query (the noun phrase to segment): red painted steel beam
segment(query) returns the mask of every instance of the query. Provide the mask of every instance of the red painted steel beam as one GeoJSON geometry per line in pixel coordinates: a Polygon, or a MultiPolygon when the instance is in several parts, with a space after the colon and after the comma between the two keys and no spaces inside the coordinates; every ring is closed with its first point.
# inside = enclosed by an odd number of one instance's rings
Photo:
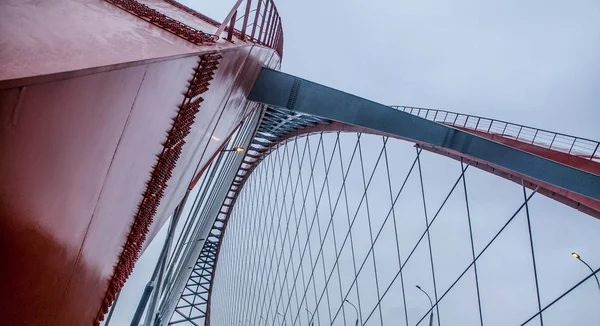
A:
{"type": "Polygon", "coordinates": [[[584,158],[564,152],[558,151],[543,147],[538,146],[502,136],[494,133],[488,133],[463,127],[452,126],[453,128],[462,130],[494,141],[533,154],[582,170],[598,175],[600,175],[600,163],[589,159],[590,158],[584,158]]]}

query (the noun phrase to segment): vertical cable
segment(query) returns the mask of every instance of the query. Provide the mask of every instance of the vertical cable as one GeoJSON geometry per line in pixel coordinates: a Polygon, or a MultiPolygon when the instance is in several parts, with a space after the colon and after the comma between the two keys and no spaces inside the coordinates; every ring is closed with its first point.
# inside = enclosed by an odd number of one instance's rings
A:
{"type": "MultiPolygon", "coordinates": [[[[362,180],[364,191],[365,202],[367,213],[367,217],[369,229],[369,234],[371,245],[371,252],[375,277],[375,283],[378,303],[379,302],[381,301],[381,296],[379,286],[379,282],[377,270],[376,257],[376,252],[374,247],[375,243],[373,239],[373,233],[372,228],[371,215],[370,211],[367,190],[367,184],[365,178],[364,163],[362,153],[361,143],[359,139],[358,145],[358,149],[360,161],[362,180]]],[[[381,156],[381,154],[385,151],[387,140],[384,140],[381,153],[377,162],[373,169],[373,176],[377,169],[381,156]]],[[[378,309],[380,317],[380,322],[383,326],[383,317],[381,309],[381,306],[378,304],[376,306],[378,309]]]]}
{"type": "MultiPolygon", "coordinates": [[[[275,240],[275,244],[271,260],[275,259],[275,254],[277,250],[277,243],[278,235],[281,234],[281,230],[282,214],[285,207],[285,201],[288,189],[289,182],[291,178],[291,174],[289,170],[283,168],[282,158],[279,157],[279,151],[275,151],[278,165],[280,172],[279,178],[282,183],[282,171],[287,170],[287,175],[281,198],[281,208],[277,208],[278,212],[278,228],[275,240]]],[[[281,259],[285,244],[285,239],[287,236],[287,229],[289,226],[289,221],[285,221],[286,225],[286,235],[282,235],[281,242],[281,249],[277,259],[276,272],[273,281],[271,292],[269,296],[269,303],[266,315],[270,315],[272,305],[278,280],[281,287],[283,287],[283,285],[279,279],[281,259]]],[[[274,326],[278,311],[274,310],[273,313],[273,324],[274,326]]],[[[285,146],[283,151],[282,156],[287,156],[288,146],[285,146]]],[[[280,193],[276,192],[276,199],[279,194],[280,193]]],[[[274,266],[271,263],[270,266],[274,266]]]]}
{"type": "Polygon", "coordinates": [[[269,317],[264,310],[264,306],[267,295],[266,291],[269,286],[269,281],[272,269],[271,268],[271,262],[267,263],[269,256],[271,240],[274,235],[273,233],[273,229],[275,218],[275,210],[272,205],[276,205],[276,201],[273,200],[276,192],[279,188],[279,182],[275,187],[275,164],[274,155],[269,155],[266,160],[266,167],[264,171],[267,181],[270,177],[268,192],[267,215],[270,216],[270,225],[265,248],[264,246],[263,262],[261,271],[262,277],[259,287],[261,291],[257,301],[260,305],[257,305],[259,317],[264,319],[266,325],[269,317]],[[268,268],[267,277],[264,277],[264,274],[268,268]]]}
{"type": "MultiPolygon", "coordinates": [[[[393,196],[390,171],[389,168],[389,164],[387,152],[387,148],[384,148],[384,152],[385,164],[386,169],[391,206],[395,239],[399,267],[402,266],[402,262],[400,250],[399,239],[398,235],[396,218],[395,209],[395,202],[393,196]]],[[[405,289],[403,275],[401,268],[399,271],[400,277],[404,314],[406,326],[410,325],[409,324],[408,317],[408,313],[406,301],[405,289]]],[[[412,171],[412,167],[404,181],[400,190],[401,192],[412,171]]],[[[388,137],[381,137],[384,142],[388,140],[388,137]]],[[[416,154],[419,155],[420,151],[416,154]]],[[[392,284],[395,279],[392,280],[392,284]]],[[[414,168],[414,162],[413,165],[414,168]]]]}
{"type": "MultiPolygon", "coordinates": [[[[351,221],[349,226],[349,230],[346,234],[341,246],[340,253],[336,257],[334,262],[334,266],[338,263],[340,256],[341,252],[345,246],[346,242],[351,234],[352,228],[355,222],[359,212],[361,205],[365,198],[366,192],[363,192],[363,196],[358,204],[357,209],[351,221]]],[[[349,294],[352,289],[354,284],[357,284],[359,274],[368,259],[369,254],[374,249],[371,245],[366,256],[362,262],[361,265],[356,273],[348,291],[344,297],[344,300],[346,300],[349,294]]],[[[369,180],[367,183],[367,191],[375,174],[375,169],[378,165],[383,155],[383,148],[379,154],[375,167],[369,178],[369,180]]],[[[326,282],[326,287],[329,282],[333,274],[333,268],[326,282]]],[[[338,309],[334,318],[335,319],[339,313],[342,307],[338,308],[338,309]]],[[[322,292],[319,301],[323,298],[323,293],[322,292]]],[[[359,317],[362,321],[362,316],[360,312],[359,317]]],[[[357,148],[355,147],[355,153],[357,148]]],[[[329,226],[326,232],[328,232],[329,226]]],[[[360,305],[358,310],[360,311],[360,305]]],[[[331,220],[330,223],[331,226],[331,220]]]]}
{"type": "MultiPolygon", "coordinates": [[[[259,235],[256,237],[257,243],[253,253],[257,255],[252,265],[252,268],[255,281],[251,284],[261,284],[264,279],[258,272],[261,264],[263,263],[263,249],[264,245],[266,228],[264,227],[268,220],[269,214],[269,206],[264,203],[271,200],[267,190],[268,180],[267,176],[264,172],[264,169],[268,167],[268,162],[263,164],[259,164],[249,177],[247,182],[254,183],[256,184],[256,199],[259,207],[258,212],[253,212],[252,217],[258,220],[259,235]]],[[[256,303],[262,286],[253,286],[251,292],[251,298],[250,300],[251,306],[246,312],[243,318],[253,322],[255,321],[256,315],[255,315],[257,307],[256,303]]]]}
{"type": "MultiPolygon", "coordinates": [[[[291,213],[291,208],[289,213],[287,214],[286,221],[286,225],[283,238],[281,244],[281,250],[278,258],[276,279],[277,281],[282,266],[281,264],[284,260],[284,254],[287,240],[289,245],[289,233],[291,213]]],[[[284,165],[283,160],[279,162],[282,170],[283,170],[284,166],[288,166],[288,177],[286,183],[286,195],[290,195],[287,191],[287,184],[294,188],[292,191],[292,201],[291,206],[293,209],[293,204],[295,200],[295,194],[298,185],[296,181],[296,187],[293,187],[293,183],[291,186],[288,182],[292,180],[292,172],[290,167],[289,169],[289,152],[285,150],[285,154],[284,156],[288,158],[288,165],[284,165]]],[[[286,276],[286,279],[280,279],[280,289],[277,301],[274,311],[275,314],[282,314],[279,310],[279,303],[282,297],[283,292],[283,288],[285,285],[289,295],[289,289],[287,286],[287,267],[284,271],[282,278],[286,276]]],[[[286,202],[286,198],[285,194],[282,201],[281,215],[284,211],[285,207],[287,211],[286,202]]],[[[297,144],[295,141],[292,150],[293,154],[297,144]]],[[[285,322],[285,316],[282,315],[282,317],[285,322]]]]}
{"type": "MultiPolygon", "coordinates": [[[[427,233],[427,228],[421,235],[413,247],[403,264],[401,265],[399,270],[396,274],[391,284],[387,288],[382,296],[382,299],[386,295],[395,281],[406,265],[412,257],[417,248],[423,240],[427,233]]],[[[435,222],[441,211],[447,202],[450,196],[454,191],[459,183],[465,172],[468,167],[467,165],[461,174],[455,182],[435,214],[429,224],[429,228],[435,222]]],[[[421,152],[420,149],[417,153],[417,158],[415,158],[411,167],[406,177],[403,185],[396,196],[393,206],[394,206],[400,195],[409,177],[417,163],[417,159],[421,152]]],[[[363,322],[367,322],[375,311],[376,309],[374,308],[363,322]]],[[[367,259],[365,258],[362,264],[361,269],[367,259]]],[[[389,217],[391,213],[391,209],[388,213],[387,217],[389,217]]],[[[382,229],[380,229],[379,234],[382,229]]]]}
{"type": "MultiPolygon", "coordinates": [[[[314,167],[316,163],[316,156],[314,161],[313,161],[309,143],[307,138],[305,149],[308,148],[310,168],[309,184],[307,184],[306,193],[304,190],[304,183],[301,178],[299,178],[302,197],[302,205],[300,213],[301,217],[304,216],[305,226],[307,230],[307,234],[308,236],[308,224],[306,218],[306,201],[308,194],[311,182],[313,178],[314,167]]],[[[303,250],[300,250],[300,243],[298,246],[298,250],[300,261],[298,268],[294,273],[294,284],[292,289],[297,292],[296,287],[297,281],[300,271],[302,271],[302,276],[303,288],[306,287],[304,272],[302,268],[301,264],[304,259],[304,255],[306,251],[306,244],[305,242],[303,250]]],[[[291,302],[291,297],[290,297],[284,309],[284,316],[287,312],[291,302]]],[[[300,222],[297,223],[295,239],[297,238],[300,222]]],[[[297,307],[301,307],[303,301],[299,304],[297,300],[297,307]]],[[[298,156],[299,161],[298,162],[299,166],[303,165],[300,161],[300,157],[298,156]]],[[[293,325],[297,319],[296,317],[292,321],[293,325]]],[[[309,246],[309,253],[312,257],[311,251],[309,246]]],[[[318,222],[318,211],[316,211],[317,217],[316,216],[318,222]]],[[[311,239],[307,236],[307,242],[311,239]]],[[[296,215],[295,209],[293,214],[296,215]]],[[[318,146],[320,146],[320,141],[318,146]]]]}
{"type": "MultiPolygon", "coordinates": [[[[527,221],[529,239],[531,252],[532,262],[534,273],[536,289],[538,309],[540,320],[541,326],[543,326],[543,315],[541,311],[542,310],[539,285],[538,281],[537,266],[535,256],[533,240],[529,208],[528,201],[525,201],[525,209],[527,221]]],[[[523,197],[527,200],[527,194],[525,185],[522,180],[523,197]]]]}
{"type": "MultiPolygon", "coordinates": [[[[426,231],[430,260],[432,276],[434,289],[434,295],[436,303],[438,300],[437,287],[436,283],[435,270],[433,260],[433,256],[432,251],[430,234],[429,230],[430,226],[428,218],[426,203],[425,196],[425,192],[423,182],[422,171],[419,154],[417,157],[417,161],[419,176],[423,203],[424,215],[426,223],[426,231]]],[[[436,304],[436,313],[439,326],[440,324],[440,319],[439,308],[436,304]]],[[[418,153],[418,145],[416,149],[418,153]]]]}
{"type": "MultiPolygon", "coordinates": [[[[474,269],[474,273],[476,286],[477,296],[478,308],[480,323],[483,326],[482,308],[481,303],[479,281],[478,276],[477,265],[475,262],[475,255],[474,240],[472,226],[468,195],[466,181],[466,176],[463,176],[462,180],[464,193],[465,203],[467,215],[469,229],[472,259],[474,269]]],[[[461,171],[464,171],[465,169],[462,158],[460,163],[461,171]]]]}
{"type": "MultiPolygon", "coordinates": [[[[296,242],[300,223],[297,219],[296,210],[295,212],[296,194],[298,187],[302,184],[301,180],[301,176],[302,166],[304,162],[304,157],[306,150],[307,143],[305,143],[302,158],[300,158],[300,155],[297,155],[299,161],[298,170],[298,175],[296,179],[295,184],[294,190],[292,194],[292,200],[290,205],[290,209],[288,215],[288,228],[286,228],[286,236],[288,239],[288,244],[290,247],[290,254],[289,258],[286,263],[284,272],[285,278],[283,282],[288,288],[288,296],[291,301],[291,294],[289,288],[288,278],[287,275],[291,264],[292,270],[296,270],[293,266],[293,252],[296,242]],[[294,217],[295,233],[294,238],[292,243],[290,243],[290,239],[287,236],[292,212],[294,212],[294,217]]],[[[294,141],[293,153],[291,159],[288,155],[288,166],[292,166],[293,162],[293,158],[297,151],[297,137],[294,141]]],[[[276,311],[278,311],[280,302],[281,302],[283,292],[283,288],[282,288],[279,295],[279,299],[277,300],[276,311]]],[[[285,318],[287,310],[283,312],[284,319],[285,318]]],[[[301,188],[301,193],[303,191],[301,188]]]]}
{"type": "MultiPolygon", "coordinates": [[[[268,266],[267,281],[264,291],[261,307],[261,311],[264,312],[265,318],[270,318],[270,297],[269,300],[269,306],[266,306],[268,294],[268,289],[271,288],[271,282],[273,282],[272,286],[275,287],[275,281],[270,278],[273,272],[273,261],[277,246],[277,241],[280,231],[281,218],[276,214],[278,205],[279,189],[283,183],[281,175],[282,170],[275,168],[281,166],[276,165],[279,157],[279,151],[275,151],[273,154],[269,155],[269,158],[272,162],[272,183],[275,179],[275,173],[276,171],[280,172],[277,178],[277,185],[273,194],[274,198],[274,206],[271,212],[271,219],[274,220],[277,216],[277,225],[271,248],[267,248],[267,255],[269,262],[266,266],[268,266]]],[[[272,226],[270,230],[273,230],[272,226]]],[[[276,317],[276,314],[272,315],[276,317]]]]}
{"type": "MultiPolygon", "coordinates": [[[[312,318],[314,321],[315,315],[320,325],[320,321],[316,293],[316,288],[314,280],[314,273],[318,260],[319,255],[321,254],[322,244],[323,242],[321,236],[318,241],[321,245],[313,266],[312,259],[310,257],[311,263],[311,272],[309,276],[308,284],[305,288],[300,305],[306,300],[307,293],[312,281],[314,297],[316,306],[312,318]]],[[[339,145],[339,134],[338,132],[333,148],[332,153],[329,159],[329,163],[325,165],[325,178],[327,179],[332,166],[333,159],[336,153],[336,149],[339,145]]],[[[316,205],[315,212],[312,219],[308,235],[309,239],[312,232],[314,226],[318,211],[324,191],[325,183],[323,183],[320,192],[316,205]]],[[[305,251],[308,245],[310,250],[310,244],[308,240],[304,249],[305,251]]],[[[330,223],[333,218],[333,213],[330,217],[330,223]]],[[[297,312],[296,319],[298,318],[299,312],[297,312]]],[[[320,229],[320,226],[317,227],[320,229]]],[[[341,195],[341,188],[340,193],[341,195]]]]}
{"type": "MultiPolygon", "coordinates": [[[[264,218],[261,227],[262,231],[259,238],[261,242],[258,252],[259,256],[258,261],[258,266],[256,272],[260,280],[257,287],[254,287],[254,294],[252,299],[253,307],[250,318],[255,323],[261,320],[261,313],[258,309],[259,305],[257,304],[260,300],[263,288],[263,282],[265,281],[264,272],[264,268],[267,266],[265,262],[267,245],[265,245],[265,239],[267,243],[270,239],[272,228],[267,228],[270,214],[271,192],[272,188],[268,187],[268,174],[264,172],[268,168],[268,164],[263,163],[259,164],[260,172],[259,176],[257,178],[264,184],[260,191],[261,197],[261,211],[259,215],[264,218]],[[269,229],[268,236],[264,236],[269,229]]],[[[271,226],[273,222],[271,218],[271,226]]]]}
{"type": "MultiPolygon", "coordinates": [[[[320,239],[320,245],[319,250],[316,259],[317,259],[311,269],[311,274],[309,279],[313,279],[317,263],[320,256],[323,252],[323,248],[324,240],[320,239]]],[[[334,206],[333,213],[334,214],[342,194],[342,189],[340,189],[334,206]]],[[[325,236],[327,235],[332,224],[333,218],[333,214],[329,220],[328,224],[325,231],[325,236]]],[[[346,178],[347,178],[349,171],[349,166],[345,173],[342,169],[343,177],[342,184],[344,184],[346,178]]],[[[322,293],[317,301],[317,309],[323,296],[324,292],[320,292],[322,293]]],[[[351,162],[354,157],[356,152],[356,145],[351,158],[351,162]]],[[[339,144],[339,132],[336,140],[336,144],[340,145],[339,144]]],[[[348,233],[342,245],[342,249],[348,237],[348,233]]],[[[332,159],[335,152],[335,146],[332,155],[332,159]]],[[[323,191],[322,187],[320,198],[321,198],[323,191]]],[[[305,296],[307,291],[309,289],[305,289],[305,296]]],[[[325,285],[327,287],[327,281],[325,285]]],[[[340,257],[338,256],[336,260],[340,257]]],[[[331,167],[331,160],[330,165],[331,167]]]]}
{"type": "MultiPolygon", "coordinates": [[[[356,282],[356,292],[358,308],[359,316],[356,317],[360,320],[362,320],[361,312],[362,312],[360,296],[359,285],[357,281],[358,272],[356,266],[356,258],[352,233],[352,224],[350,220],[350,214],[347,194],[347,190],[345,185],[346,177],[344,177],[342,183],[342,188],[344,195],[345,204],[348,226],[348,233],[345,238],[340,249],[340,253],[342,251],[347,239],[349,235],[353,264],[354,274],[354,281],[352,282],[353,286],[356,282]]],[[[360,134],[357,134],[357,139],[352,156],[348,165],[348,171],[349,171],[353,161],[358,145],[360,138],[360,134]]],[[[338,151],[342,172],[344,169],[343,164],[343,160],[340,146],[338,147],[338,151]]],[[[357,207],[357,213],[360,208],[361,202],[357,207]]],[[[347,296],[348,295],[344,296],[344,300],[346,300],[347,296]]],[[[353,287],[351,286],[349,290],[353,287]]]]}
{"type": "MultiPolygon", "coordinates": [[[[466,273],[486,251],[491,245],[514,219],[525,206],[527,202],[531,199],[538,189],[531,193],[512,215],[508,220],[502,227],[487,244],[482,250],[475,258],[464,270],[455,280],[451,285],[440,297],[433,305],[437,307],[439,303],[451,290],[466,273]]],[[[427,311],[417,323],[417,324],[424,320],[431,311],[433,307],[427,311]]]]}
{"type": "MultiPolygon", "coordinates": [[[[346,318],[344,306],[342,285],[339,264],[335,264],[335,268],[337,272],[338,279],[339,293],[340,299],[342,303],[342,317],[344,326],[346,326],[346,318]]],[[[331,192],[329,183],[329,179],[326,177],[324,181],[326,184],[327,193],[328,201],[330,216],[333,217],[333,211],[331,197],[331,192]]],[[[336,256],[341,254],[341,250],[338,251],[338,246],[336,236],[335,227],[335,223],[332,223],[332,232],[334,244],[334,249],[336,256]]],[[[325,156],[323,150],[323,161],[325,164],[325,156]]],[[[335,148],[332,152],[332,154],[335,153],[335,148]]],[[[322,133],[321,138],[322,140],[322,133]]]]}
{"type": "Polygon", "coordinates": [[[254,183],[250,183],[248,191],[250,194],[250,200],[252,203],[252,208],[249,213],[249,217],[252,221],[251,233],[249,250],[247,251],[247,255],[250,259],[245,268],[246,273],[249,279],[246,284],[246,294],[243,307],[241,314],[241,319],[245,322],[247,321],[250,308],[253,302],[249,299],[254,293],[254,287],[248,288],[248,284],[255,284],[256,280],[255,269],[254,269],[257,259],[256,253],[258,244],[258,238],[257,234],[260,224],[260,220],[258,216],[263,215],[256,212],[262,207],[256,205],[259,200],[259,196],[257,193],[258,184],[254,183]]]}

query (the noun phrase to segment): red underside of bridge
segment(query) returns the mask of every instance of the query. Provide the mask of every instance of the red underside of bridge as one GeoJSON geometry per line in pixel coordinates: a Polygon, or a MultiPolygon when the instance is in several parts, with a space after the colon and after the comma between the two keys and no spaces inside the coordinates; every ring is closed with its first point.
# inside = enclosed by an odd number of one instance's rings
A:
{"type": "MultiPolygon", "coordinates": [[[[256,105],[248,105],[246,97],[263,65],[278,69],[281,59],[274,49],[235,39],[212,41],[210,36],[190,41],[162,27],[153,25],[114,4],[120,1],[89,0],[79,1],[60,0],[32,4],[15,1],[3,1],[0,7],[2,13],[0,43],[4,44],[0,59],[0,147],[0,277],[2,281],[0,325],[91,325],[99,320],[130,272],[137,257],[158,231],[178,204],[194,178],[220,149],[227,138],[256,105]]],[[[199,30],[215,31],[215,27],[163,1],[149,0],[146,4],[199,30]]],[[[189,35],[198,35],[189,27],[189,35]]]]}

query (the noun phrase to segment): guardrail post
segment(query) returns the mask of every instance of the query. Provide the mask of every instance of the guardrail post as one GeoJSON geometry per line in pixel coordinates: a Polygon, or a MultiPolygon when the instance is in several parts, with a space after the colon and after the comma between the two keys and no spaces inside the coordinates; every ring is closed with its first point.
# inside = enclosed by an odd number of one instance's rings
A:
{"type": "Polygon", "coordinates": [[[557,134],[555,133],[552,140],[550,145],[549,148],[550,149],[551,149],[554,142],[556,138],[557,134]]]}
{"type": "Polygon", "coordinates": [[[270,35],[271,31],[273,25],[276,12],[274,10],[274,6],[275,8],[274,2],[272,2],[271,7],[269,14],[269,16],[267,22],[267,27],[265,31],[263,43],[267,46],[269,46],[268,43],[271,33],[270,35]]]}
{"type": "Polygon", "coordinates": [[[241,36],[242,40],[245,40],[246,32],[249,16],[250,11],[251,3],[252,0],[247,0],[246,10],[245,11],[242,29],[241,30],[241,36]]]}
{"type": "Polygon", "coordinates": [[[237,11],[243,0],[238,0],[222,23],[214,34],[218,39],[222,33],[227,25],[228,24],[233,25],[231,26],[235,25],[235,19],[233,20],[233,24],[230,24],[231,19],[235,14],[236,16],[237,11]]]}
{"type": "MultiPolygon", "coordinates": [[[[265,44],[266,44],[267,40],[267,38],[273,14],[274,3],[271,1],[269,1],[271,4],[269,12],[269,16],[268,16],[266,28],[264,30],[262,43],[265,44]]],[[[262,26],[261,27],[262,29],[262,26]]]]}
{"type": "Polygon", "coordinates": [[[227,38],[227,40],[231,42],[232,41],[232,37],[234,32],[236,19],[237,15],[237,10],[236,10],[231,17],[228,33],[227,38]]]}
{"type": "MultiPolygon", "coordinates": [[[[277,47],[279,36],[279,25],[277,25],[277,27],[274,32],[272,43],[272,45],[271,47],[276,49],[277,47]]],[[[281,20],[282,19],[279,19],[279,23],[281,20]]]]}
{"type": "Polygon", "coordinates": [[[254,40],[254,38],[260,12],[262,1],[263,0],[258,0],[258,2],[257,7],[255,11],[255,15],[252,29],[250,38],[253,42],[254,40]]]}
{"type": "Polygon", "coordinates": [[[577,139],[578,138],[574,138],[571,146],[569,150],[568,154],[570,154],[572,150],[577,139]]]}
{"type": "Polygon", "coordinates": [[[278,16],[278,21],[275,27],[274,31],[273,46],[275,46],[277,37],[279,33],[280,28],[282,25],[282,20],[280,16],[278,16]]]}
{"type": "Polygon", "coordinates": [[[475,129],[476,131],[480,122],[481,118],[482,117],[478,117],[477,123],[476,124],[475,129]]]}
{"type": "Polygon", "coordinates": [[[261,43],[262,33],[263,33],[264,25],[266,17],[269,4],[268,0],[267,2],[266,0],[265,3],[264,11],[262,14],[262,18],[259,32],[257,36],[257,39],[258,43],[261,43]]]}
{"type": "Polygon", "coordinates": [[[593,160],[596,153],[600,145],[600,143],[597,143],[597,144],[590,158],[591,159],[593,160]]]}
{"type": "Polygon", "coordinates": [[[267,42],[268,46],[272,47],[272,44],[275,33],[275,28],[280,19],[278,15],[277,10],[275,10],[274,15],[273,14],[274,18],[271,27],[269,31],[268,41],[267,42]]]}
{"type": "Polygon", "coordinates": [[[518,140],[523,127],[521,126],[520,125],[519,131],[516,137],[516,140],[518,140]]]}
{"type": "Polygon", "coordinates": [[[283,35],[281,25],[281,23],[278,27],[277,34],[276,45],[275,47],[281,56],[282,55],[282,48],[283,50],[282,39],[283,35]],[[280,50],[281,52],[279,52],[280,50]]]}
{"type": "Polygon", "coordinates": [[[539,131],[539,129],[536,129],[536,131],[532,140],[531,144],[534,144],[535,142],[535,138],[536,138],[539,131]]]}

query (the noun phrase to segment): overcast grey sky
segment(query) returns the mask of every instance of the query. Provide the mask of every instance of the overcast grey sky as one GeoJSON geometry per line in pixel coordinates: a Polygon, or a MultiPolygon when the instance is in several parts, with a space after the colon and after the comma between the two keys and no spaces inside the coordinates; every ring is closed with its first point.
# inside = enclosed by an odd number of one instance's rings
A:
{"type": "Polygon", "coordinates": [[[373,1],[307,0],[303,1],[281,1],[278,6],[283,18],[285,34],[285,51],[282,70],[318,82],[383,103],[444,109],[502,119],[594,139],[599,139],[600,100],[600,1],[484,1],[468,0],[446,1],[405,1],[379,0],[373,1]]]}
{"type": "MultiPolygon", "coordinates": [[[[277,2],[283,25],[285,37],[283,71],[382,103],[443,109],[505,120],[531,126],[593,139],[600,139],[600,1],[477,1],[473,0],[437,1],[416,1],[288,0],[277,2]]],[[[148,249],[148,256],[141,259],[122,299],[123,308],[117,310],[113,326],[128,323],[153,266],[152,256],[157,250],[148,249]]],[[[587,241],[600,234],[587,224],[566,224],[558,219],[542,235],[546,245],[555,250],[568,252],[571,243],[582,229],[588,228],[587,241]]],[[[185,4],[218,20],[223,18],[236,0],[184,0],[185,4]]],[[[578,265],[572,271],[559,269],[558,275],[548,276],[544,281],[551,284],[555,278],[580,270],[578,265]]],[[[588,254],[594,266],[600,266],[600,257],[597,252],[588,254]]],[[[555,211],[562,212],[560,205],[548,204],[555,211]]],[[[558,325],[568,325],[568,319],[560,319],[558,325]]],[[[557,263],[549,257],[547,263],[551,265],[557,263]]],[[[585,275],[585,270],[573,277],[585,275]]]]}

